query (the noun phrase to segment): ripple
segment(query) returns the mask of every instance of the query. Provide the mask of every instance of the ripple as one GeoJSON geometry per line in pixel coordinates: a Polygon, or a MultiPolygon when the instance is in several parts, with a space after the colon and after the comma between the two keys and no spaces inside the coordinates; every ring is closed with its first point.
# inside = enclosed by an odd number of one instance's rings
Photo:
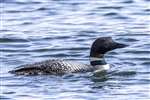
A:
{"type": "Polygon", "coordinates": [[[132,0],[125,0],[122,2],[120,3],[128,3],[126,4],[134,3],[134,1],[132,0]]]}
{"type": "MultiPolygon", "coordinates": [[[[122,6],[102,6],[104,7],[99,7],[96,9],[109,9],[107,10],[111,9],[114,9],[119,10],[123,8],[122,6]]],[[[110,15],[114,15],[114,13],[109,13],[111,14],[107,14],[110,15]]],[[[116,15],[116,14],[115,13],[115,15],[116,15]]]]}
{"type": "Polygon", "coordinates": [[[42,49],[38,48],[40,49],[36,49],[25,51],[28,52],[43,52],[48,51],[52,52],[57,51],[68,51],[66,50],[71,51],[77,51],[86,50],[90,48],[84,47],[80,48],[80,47],[76,48],[40,48],[42,49]]]}
{"type": "Polygon", "coordinates": [[[117,39],[120,40],[124,40],[126,42],[135,42],[139,41],[139,40],[132,38],[126,38],[128,39],[125,38],[123,39],[117,39]]]}
{"type": "Polygon", "coordinates": [[[132,34],[133,33],[129,34],[128,33],[126,34],[120,34],[117,36],[137,36],[135,37],[140,36],[150,36],[150,35],[146,33],[142,33],[140,34],[136,33],[132,34]]]}
{"type": "Polygon", "coordinates": [[[146,9],[143,11],[150,12],[150,9],[146,9]]]}
{"type": "Polygon", "coordinates": [[[11,13],[13,14],[16,13],[21,13],[24,12],[22,13],[30,12],[34,12],[31,10],[26,10],[28,11],[24,10],[19,11],[21,10],[9,10],[4,12],[12,14],[11,13]]]}
{"type": "Polygon", "coordinates": [[[136,64],[132,62],[126,62],[124,61],[123,63],[130,66],[136,66],[136,64]]]}
{"type": "Polygon", "coordinates": [[[149,66],[150,64],[150,62],[144,62],[142,63],[141,64],[141,65],[145,65],[149,66]]]}
{"type": "Polygon", "coordinates": [[[48,37],[42,37],[32,38],[32,37],[28,39],[31,41],[43,41],[54,40],[52,41],[56,40],[60,40],[63,39],[61,40],[70,39],[70,36],[64,36],[52,37],[46,36],[48,37]]]}
{"type": "Polygon", "coordinates": [[[112,74],[114,75],[127,77],[126,76],[136,75],[136,72],[134,71],[122,71],[120,72],[116,72],[112,74]]]}
{"type": "Polygon", "coordinates": [[[105,14],[102,16],[109,17],[115,19],[119,19],[117,20],[121,19],[126,20],[124,19],[129,19],[129,17],[125,16],[122,15],[116,12],[110,12],[105,14]]]}
{"type": "Polygon", "coordinates": [[[40,7],[42,8],[35,9],[41,11],[45,10],[49,10],[49,9],[45,7],[40,7]]]}
{"type": "Polygon", "coordinates": [[[23,51],[21,50],[8,49],[0,49],[1,52],[14,52],[12,53],[17,52],[23,51]]]}
{"type": "Polygon", "coordinates": [[[18,5],[30,4],[41,4],[41,2],[32,1],[28,2],[23,2],[19,1],[21,2],[17,1],[16,2],[12,2],[10,3],[20,4],[18,5]]]}
{"type": "Polygon", "coordinates": [[[3,92],[3,94],[15,94],[15,92],[11,91],[7,92],[3,92]]]}
{"type": "Polygon", "coordinates": [[[118,13],[114,12],[111,12],[104,14],[104,16],[118,16],[118,13]]]}
{"type": "Polygon", "coordinates": [[[132,51],[125,51],[125,53],[138,54],[149,54],[150,52],[150,51],[140,50],[136,50],[132,51]]]}
{"type": "Polygon", "coordinates": [[[5,38],[0,38],[0,43],[15,42],[30,42],[28,40],[24,39],[17,39],[5,38]]]}
{"type": "Polygon", "coordinates": [[[150,1],[148,0],[143,0],[148,2],[150,1]]]}
{"type": "Polygon", "coordinates": [[[150,58],[146,58],[142,57],[140,58],[130,58],[128,59],[133,59],[139,61],[149,61],[150,59],[150,58]]]}
{"type": "Polygon", "coordinates": [[[30,25],[34,23],[31,22],[24,22],[20,25],[30,25]]]}
{"type": "Polygon", "coordinates": [[[0,99],[3,100],[14,100],[12,98],[8,98],[7,96],[0,96],[0,99]]]}

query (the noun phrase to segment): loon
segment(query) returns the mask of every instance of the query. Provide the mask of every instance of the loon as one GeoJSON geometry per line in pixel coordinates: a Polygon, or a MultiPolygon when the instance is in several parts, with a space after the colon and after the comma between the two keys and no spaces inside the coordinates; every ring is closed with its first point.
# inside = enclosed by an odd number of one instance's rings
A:
{"type": "Polygon", "coordinates": [[[49,60],[38,62],[31,64],[22,65],[13,70],[9,71],[10,73],[18,75],[39,75],[44,74],[57,75],[61,75],[69,73],[86,72],[92,72],[107,70],[110,68],[109,64],[107,64],[104,58],[104,54],[109,51],[119,48],[122,48],[127,46],[127,45],[115,42],[111,37],[98,37],[93,43],[91,47],[90,54],[90,65],[79,63],[71,61],[55,59],[56,60],[49,60]]]}

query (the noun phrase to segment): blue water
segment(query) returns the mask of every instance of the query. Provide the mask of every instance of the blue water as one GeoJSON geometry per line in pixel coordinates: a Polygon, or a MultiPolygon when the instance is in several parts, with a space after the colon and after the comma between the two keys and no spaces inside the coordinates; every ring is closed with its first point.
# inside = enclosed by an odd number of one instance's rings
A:
{"type": "Polygon", "coordinates": [[[0,97],[1,100],[150,100],[150,28],[150,0],[0,0],[0,11],[1,15],[0,34],[0,82],[1,80],[0,97]],[[89,53],[92,42],[98,37],[104,36],[111,36],[116,41],[130,45],[126,48],[118,49],[110,52],[106,54],[106,59],[108,63],[113,65],[109,73],[104,76],[102,75],[98,75],[94,76],[92,73],[76,74],[60,76],[41,75],[39,76],[18,76],[7,73],[19,65],[31,63],[48,59],[65,59],[89,64],[89,53]]]}

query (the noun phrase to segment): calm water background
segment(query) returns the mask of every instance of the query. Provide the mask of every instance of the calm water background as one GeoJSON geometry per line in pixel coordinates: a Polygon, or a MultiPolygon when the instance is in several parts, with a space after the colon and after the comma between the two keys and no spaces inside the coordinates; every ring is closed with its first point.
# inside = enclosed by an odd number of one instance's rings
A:
{"type": "Polygon", "coordinates": [[[1,59],[0,66],[0,79],[1,83],[0,98],[2,100],[150,100],[150,28],[150,0],[0,0],[1,25],[0,30],[0,55],[1,59]],[[35,76],[16,76],[8,73],[8,71],[13,69],[18,66],[24,64],[31,63],[47,59],[59,58],[81,62],[89,64],[89,49],[94,39],[104,36],[112,36],[117,41],[130,45],[129,47],[112,51],[107,54],[106,57],[107,62],[113,65],[110,72],[105,77],[99,76],[93,76],[92,73],[77,74],[60,76],[51,76],[47,75],[35,76]]]}

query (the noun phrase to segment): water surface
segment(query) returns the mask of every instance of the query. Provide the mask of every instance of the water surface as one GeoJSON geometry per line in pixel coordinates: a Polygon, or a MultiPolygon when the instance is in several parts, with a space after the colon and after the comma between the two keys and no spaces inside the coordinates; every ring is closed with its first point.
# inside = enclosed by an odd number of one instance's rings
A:
{"type": "Polygon", "coordinates": [[[149,100],[150,98],[150,23],[150,0],[0,0],[1,25],[0,30],[0,56],[1,60],[0,67],[0,79],[1,83],[0,98],[2,100],[149,100]],[[103,36],[110,36],[117,41],[129,45],[127,48],[115,50],[108,53],[106,57],[107,62],[113,65],[110,72],[104,76],[103,75],[93,76],[92,73],[76,74],[60,76],[40,75],[42,76],[16,76],[8,73],[8,71],[13,69],[19,65],[31,63],[48,59],[65,59],[89,64],[89,51],[92,43],[97,37],[101,37],[103,36]]]}

